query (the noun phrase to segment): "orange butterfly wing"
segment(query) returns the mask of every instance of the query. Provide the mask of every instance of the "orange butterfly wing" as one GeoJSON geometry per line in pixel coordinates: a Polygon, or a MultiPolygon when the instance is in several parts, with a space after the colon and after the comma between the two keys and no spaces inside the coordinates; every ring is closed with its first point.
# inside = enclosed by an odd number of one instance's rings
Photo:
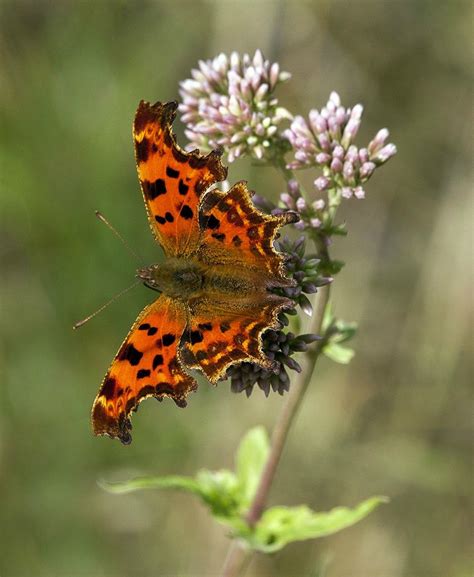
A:
{"type": "Polygon", "coordinates": [[[179,349],[179,345],[186,323],[186,310],[180,302],[162,295],[153,303],[145,308],[137,319],[127,337],[121,346],[103,382],[92,409],[92,424],[95,435],[107,435],[118,438],[125,444],[131,443],[131,426],[129,415],[145,397],[153,396],[159,399],[170,397],[180,406],[186,406],[186,396],[197,387],[196,381],[183,371],[179,349]]]}
{"type": "Polygon", "coordinates": [[[212,191],[203,199],[203,212],[200,219],[203,232],[200,259],[215,265],[231,263],[235,266],[243,266],[258,271],[262,276],[272,280],[273,285],[287,286],[293,284],[285,275],[282,255],[276,252],[273,246],[279,228],[288,223],[296,222],[299,216],[295,213],[289,212],[276,216],[264,214],[255,207],[253,203],[245,182],[237,182],[227,193],[212,191]]]}
{"type": "Polygon", "coordinates": [[[137,110],[134,122],[133,133],[138,174],[152,231],[168,256],[186,256],[195,252],[199,239],[198,207],[201,197],[210,186],[226,178],[227,170],[220,162],[221,151],[216,150],[203,157],[196,150],[188,154],[177,145],[171,126],[176,114],[177,102],[151,104],[141,101],[137,110]]]}
{"type": "Polygon", "coordinates": [[[224,377],[228,367],[236,362],[249,361],[271,370],[274,364],[262,351],[261,342],[261,334],[270,328],[275,328],[279,325],[278,315],[281,310],[291,307],[293,303],[289,299],[268,293],[254,296],[253,302],[249,302],[245,297],[241,298],[237,295],[225,297],[221,296],[219,300],[205,301],[198,305],[183,338],[183,342],[187,355],[186,362],[187,366],[200,369],[213,384],[224,377]]]}

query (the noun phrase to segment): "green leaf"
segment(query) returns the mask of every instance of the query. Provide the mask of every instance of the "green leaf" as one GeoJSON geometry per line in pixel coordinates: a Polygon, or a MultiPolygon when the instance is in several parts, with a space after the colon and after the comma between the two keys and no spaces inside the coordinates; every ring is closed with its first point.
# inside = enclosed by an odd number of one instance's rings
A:
{"type": "Polygon", "coordinates": [[[100,486],[107,491],[113,493],[126,493],[143,489],[169,489],[189,492],[199,497],[210,509],[212,514],[217,517],[226,517],[239,516],[241,508],[241,493],[240,484],[236,476],[231,471],[225,470],[215,471],[201,470],[194,479],[189,477],[177,476],[155,477],[145,477],[133,479],[122,483],[110,483],[103,481],[99,482],[100,486]]]}
{"type": "Polygon", "coordinates": [[[352,359],[355,353],[352,349],[341,344],[353,338],[357,330],[357,324],[353,322],[348,322],[335,318],[330,302],[325,309],[322,326],[322,330],[326,343],[323,348],[323,352],[327,357],[336,362],[343,364],[348,364],[352,359]]]}
{"type": "Polygon", "coordinates": [[[204,503],[209,506],[213,515],[219,517],[229,517],[240,514],[241,505],[240,488],[239,482],[235,474],[227,470],[212,471],[204,470],[200,470],[197,475],[196,480],[199,487],[199,493],[204,503]]]}
{"type": "Polygon", "coordinates": [[[331,341],[339,343],[345,342],[351,339],[355,336],[358,327],[357,323],[353,322],[347,322],[343,320],[339,319],[335,323],[335,332],[331,337],[331,341]]]}
{"type": "Polygon", "coordinates": [[[342,364],[348,364],[352,359],[355,353],[353,349],[341,345],[334,342],[330,342],[324,347],[323,351],[326,356],[335,362],[342,364]]]}
{"type": "Polygon", "coordinates": [[[110,483],[104,480],[97,481],[100,487],[109,493],[122,494],[144,489],[169,489],[182,490],[196,494],[200,494],[200,488],[198,482],[192,478],[181,476],[167,476],[165,477],[142,477],[133,479],[123,482],[110,483]]]}
{"type": "Polygon", "coordinates": [[[366,500],[352,509],[342,507],[338,507],[326,513],[316,513],[306,506],[291,507],[274,507],[266,511],[257,525],[254,534],[246,537],[250,545],[255,549],[268,553],[278,551],[291,542],[323,537],[335,533],[356,523],[363,519],[381,503],[389,501],[384,497],[377,496],[366,500]]]}
{"type": "Polygon", "coordinates": [[[270,450],[268,436],[264,428],[260,426],[254,428],[247,432],[240,444],[236,458],[236,471],[241,490],[241,504],[244,509],[248,508],[257,490],[258,484],[270,450]]]}

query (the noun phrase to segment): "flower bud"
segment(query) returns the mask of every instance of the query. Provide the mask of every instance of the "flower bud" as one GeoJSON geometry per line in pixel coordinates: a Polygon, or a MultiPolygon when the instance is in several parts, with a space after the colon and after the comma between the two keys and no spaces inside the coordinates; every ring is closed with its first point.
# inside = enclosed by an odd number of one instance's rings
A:
{"type": "Polygon", "coordinates": [[[281,201],[287,208],[292,209],[296,209],[295,204],[293,198],[287,193],[283,193],[279,196],[281,201]]]}
{"type": "Polygon", "coordinates": [[[397,149],[395,145],[391,143],[392,144],[388,144],[381,149],[377,154],[374,159],[380,163],[382,163],[386,162],[386,161],[397,153],[397,149]]]}
{"type": "Polygon", "coordinates": [[[387,128],[384,128],[379,130],[373,140],[369,143],[368,148],[369,153],[372,157],[379,150],[384,146],[385,142],[389,135],[389,132],[387,128]]]}
{"type": "Polygon", "coordinates": [[[315,186],[317,190],[322,191],[326,190],[329,186],[330,185],[330,181],[327,177],[321,176],[314,180],[314,186],[315,186]]]}
{"type": "Polygon", "coordinates": [[[343,168],[343,164],[341,160],[338,158],[333,158],[333,159],[330,165],[331,170],[335,173],[339,173],[342,172],[343,168]]]}
{"type": "Polygon", "coordinates": [[[331,155],[325,152],[320,152],[322,153],[318,153],[315,158],[317,163],[320,164],[327,164],[331,159],[331,155]]]}
{"type": "Polygon", "coordinates": [[[287,186],[289,193],[293,196],[298,195],[300,190],[299,182],[295,179],[290,179],[287,184],[287,186]]]}
{"type": "Polygon", "coordinates": [[[354,167],[352,163],[348,160],[347,159],[344,163],[343,168],[343,174],[344,178],[348,181],[352,179],[354,175],[354,167]]]}
{"type": "Polygon", "coordinates": [[[376,167],[375,163],[371,162],[365,162],[360,169],[360,173],[359,171],[360,176],[363,180],[367,180],[372,174],[374,171],[376,167]]]}
{"type": "Polygon", "coordinates": [[[340,145],[336,145],[332,153],[333,154],[333,158],[337,158],[341,160],[343,160],[345,152],[344,148],[340,145]]]}
{"type": "Polygon", "coordinates": [[[324,209],[325,203],[326,202],[322,199],[318,199],[312,203],[312,208],[313,206],[314,210],[320,210],[324,209]]]}
{"type": "Polygon", "coordinates": [[[296,207],[299,212],[301,212],[305,210],[306,208],[306,202],[304,198],[303,197],[299,197],[296,202],[296,207]]]}

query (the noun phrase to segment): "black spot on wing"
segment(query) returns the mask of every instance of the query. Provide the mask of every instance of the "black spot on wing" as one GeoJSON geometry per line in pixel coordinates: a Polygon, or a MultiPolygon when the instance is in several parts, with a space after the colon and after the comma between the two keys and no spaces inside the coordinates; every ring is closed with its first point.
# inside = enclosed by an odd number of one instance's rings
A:
{"type": "Polygon", "coordinates": [[[225,234],[223,233],[212,233],[212,237],[221,242],[223,242],[225,239],[225,234]]]}
{"type": "Polygon", "coordinates": [[[254,226],[251,226],[247,231],[247,235],[250,239],[254,239],[258,238],[259,234],[258,228],[254,226]]]}
{"type": "Polygon", "coordinates": [[[184,204],[181,209],[180,214],[184,219],[188,220],[192,218],[193,218],[194,214],[191,208],[186,204],[184,204]]]}
{"type": "Polygon", "coordinates": [[[231,328],[229,323],[225,322],[224,322],[220,324],[220,331],[223,333],[227,332],[231,328]]]}
{"type": "Polygon", "coordinates": [[[150,370],[144,369],[140,369],[137,373],[137,379],[141,379],[150,376],[151,373],[150,370]]]}
{"type": "Polygon", "coordinates": [[[199,343],[203,341],[203,335],[201,331],[197,330],[193,331],[191,331],[190,336],[190,340],[191,344],[195,344],[199,343]]]}
{"type": "Polygon", "coordinates": [[[186,195],[189,189],[189,186],[184,183],[182,179],[180,179],[178,187],[179,194],[184,196],[185,195],[186,195]]]}
{"type": "Polygon", "coordinates": [[[158,330],[156,327],[150,327],[147,332],[148,337],[149,336],[152,336],[156,334],[158,330]]]}
{"type": "Polygon", "coordinates": [[[171,223],[174,222],[174,218],[172,214],[168,211],[167,213],[166,211],[165,217],[166,221],[171,223]]]}
{"type": "Polygon", "coordinates": [[[154,357],[152,365],[154,371],[159,365],[160,367],[163,363],[163,356],[160,354],[158,354],[154,357]]]}
{"type": "Polygon", "coordinates": [[[214,229],[212,230],[219,228],[220,224],[220,221],[213,215],[211,215],[207,220],[206,227],[209,229],[214,229]]]}
{"type": "Polygon", "coordinates": [[[126,360],[133,366],[138,365],[143,355],[143,353],[137,350],[132,343],[128,343],[121,351],[118,356],[119,360],[126,360]]]}
{"type": "Polygon", "coordinates": [[[170,333],[166,333],[168,334],[163,335],[162,340],[163,346],[169,346],[174,343],[175,339],[175,335],[170,333]]]}
{"type": "Polygon", "coordinates": [[[159,215],[155,215],[155,220],[160,224],[165,224],[167,219],[159,215]]]}
{"type": "Polygon", "coordinates": [[[167,166],[166,171],[166,175],[170,178],[178,178],[180,173],[178,172],[180,171],[176,170],[169,166],[167,166]]]}
{"type": "Polygon", "coordinates": [[[165,181],[160,178],[153,182],[143,181],[142,185],[145,196],[150,200],[154,200],[156,198],[161,195],[166,194],[167,190],[165,181]]]}

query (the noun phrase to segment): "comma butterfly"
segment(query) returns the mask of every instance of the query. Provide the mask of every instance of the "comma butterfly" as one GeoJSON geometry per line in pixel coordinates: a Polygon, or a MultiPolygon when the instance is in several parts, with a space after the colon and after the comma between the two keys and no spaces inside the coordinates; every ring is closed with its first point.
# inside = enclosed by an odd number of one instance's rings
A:
{"type": "Polygon", "coordinates": [[[130,414],[145,397],[154,396],[159,400],[170,396],[178,406],[185,407],[187,395],[198,387],[196,381],[184,369],[199,369],[214,384],[225,375],[227,368],[234,363],[249,361],[272,369],[272,361],[265,356],[261,347],[262,332],[278,326],[278,313],[293,305],[292,301],[268,290],[277,287],[292,286],[293,281],[285,276],[283,257],[274,250],[273,242],[281,225],[298,221],[298,215],[290,212],[276,216],[264,215],[254,206],[245,182],[238,182],[227,193],[209,187],[226,178],[227,172],[220,159],[222,151],[215,150],[204,156],[197,151],[185,152],[176,142],[171,126],[176,114],[177,102],[151,104],[141,101],[137,110],[133,128],[137,169],[152,232],[165,252],[165,262],[138,270],[137,275],[149,287],[160,292],[159,297],[141,312],[119,350],[105,377],[92,409],[92,426],[95,434],[119,438],[124,445],[131,442],[130,414]]]}

